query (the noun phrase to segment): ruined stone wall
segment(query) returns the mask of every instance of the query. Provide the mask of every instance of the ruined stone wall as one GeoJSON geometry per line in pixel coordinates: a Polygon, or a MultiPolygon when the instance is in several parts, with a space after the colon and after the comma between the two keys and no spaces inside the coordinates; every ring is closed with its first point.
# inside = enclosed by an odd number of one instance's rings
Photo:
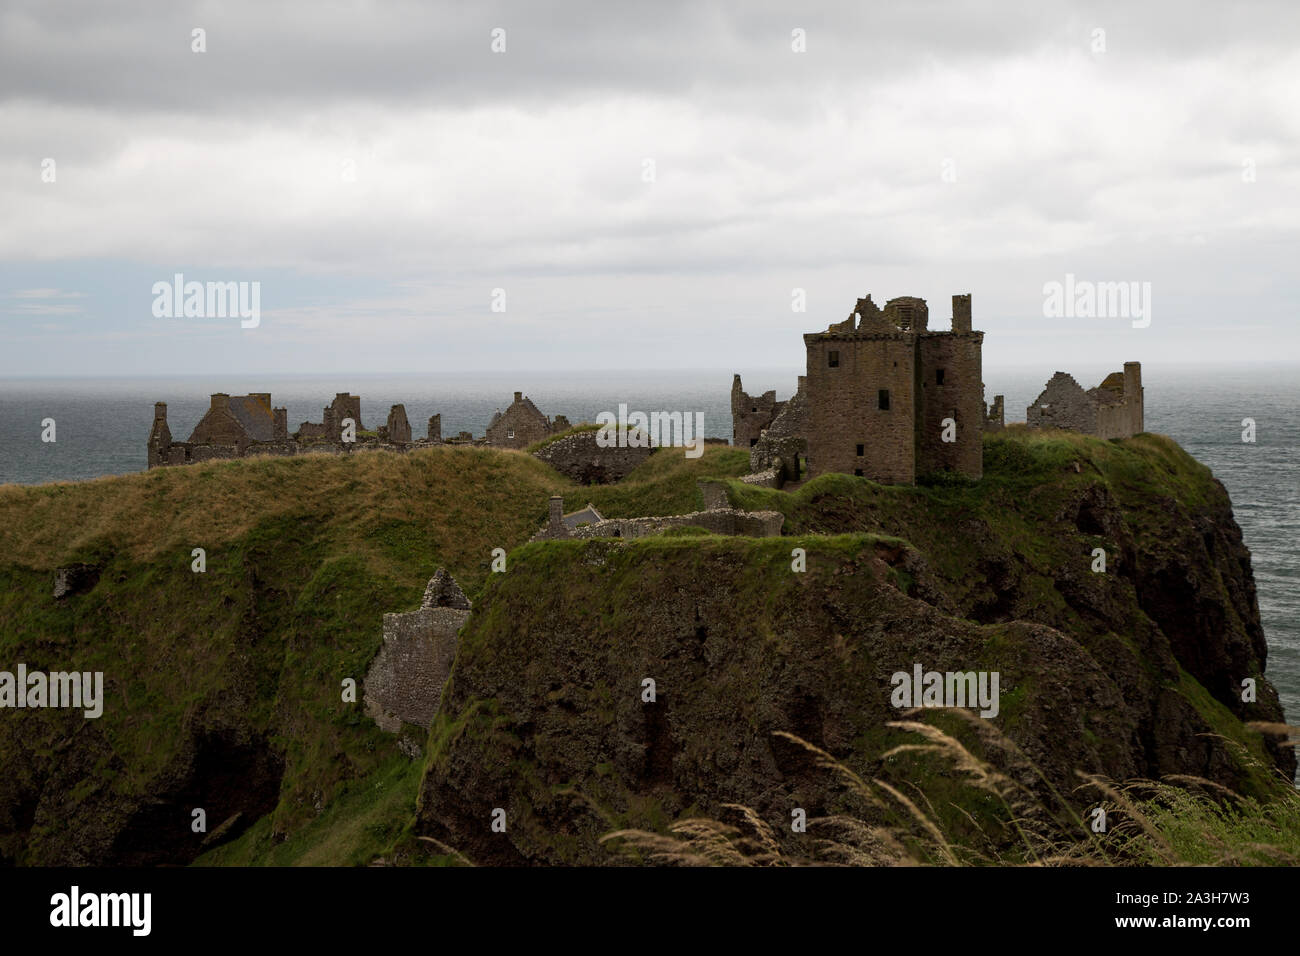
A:
{"type": "Polygon", "coordinates": [[[431,726],[454,659],[458,634],[471,613],[470,604],[449,574],[440,568],[428,584],[420,609],[409,613],[388,613],[383,615],[383,644],[364,678],[364,711],[385,731],[399,733],[404,722],[426,728],[431,726]]]}
{"type": "Polygon", "coordinates": [[[982,365],[982,332],[932,333],[918,337],[917,393],[920,397],[920,414],[917,420],[916,442],[918,475],[948,470],[976,479],[982,478],[982,436],[986,414],[983,398],[982,365]],[[955,441],[950,443],[942,441],[943,420],[951,417],[956,423],[955,441]]]}
{"type": "Polygon", "coordinates": [[[299,451],[298,443],[293,440],[282,440],[284,441],[254,442],[247,445],[243,452],[243,457],[250,457],[262,455],[279,456],[289,456],[296,455],[299,451]]]}
{"type": "MultiPolygon", "coordinates": [[[[341,429],[343,420],[351,417],[355,423],[357,432],[365,429],[361,419],[360,402],[360,397],[346,392],[337,394],[329,407],[337,429],[341,429]]],[[[336,431],[332,437],[337,437],[337,430],[336,431]]],[[[328,417],[326,423],[329,424],[328,417]]]]}
{"type": "Polygon", "coordinates": [[[1126,438],[1144,432],[1144,390],[1141,384],[1140,363],[1127,362],[1122,373],[1116,373],[1107,379],[1118,378],[1121,384],[1117,390],[1108,389],[1103,386],[1088,391],[1098,401],[1097,436],[1104,438],[1126,438]]]}
{"type": "Polygon", "coordinates": [[[644,462],[656,449],[648,447],[600,447],[597,442],[598,430],[580,432],[552,441],[532,454],[537,458],[578,483],[585,484],[601,484],[619,481],[644,462]]]}
{"type": "Polygon", "coordinates": [[[924,299],[909,296],[893,298],[887,302],[882,312],[883,318],[900,330],[920,333],[928,330],[928,306],[924,299]]]}
{"type": "Polygon", "coordinates": [[[1003,395],[996,395],[993,402],[988,408],[985,418],[984,430],[988,432],[1002,431],[1005,427],[1005,401],[1003,395]]]}
{"type": "Polygon", "coordinates": [[[750,472],[754,473],[772,469],[778,476],[778,487],[788,481],[799,480],[799,461],[807,456],[807,442],[804,438],[795,436],[783,437],[773,437],[770,429],[750,450],[750,472]]]}
{"type": "Polygon", "coordinates": [[[809,477],[831,472],[857,474],[882,482],[911,484],[916,477],[915,427],[915,348],[910,333],[876,331],[847,333],[813,333],[804,336],[807,353],[807,460],[809,477]],[[888,409],[881,409],[881,390],[888,391],[888,409]]]}
{"type": "Polygon", "coordinates": [[[439,412],[430,417],[428,421],[427,432],[427,440],[432,443],[442,441],[441,426],[441,416],[439,412]]]}
{"type": "Polygon", "coordinates": [[[157,402],[155,406],[154,418],[147,444],[147,468],[159,467],[168,463],[169,459],[169,450],[172,443],[172,439],[167,420],[167,403],[157,402]]]}
{"type": "Polygon", "coordinates": [[[1089,434],[1097,434],[1098,409],[1096,400],[1085,391],[1071,375],[1058,371],[1049,381],[1034,403],[1026,409],[1026,424],[1032,428],[1060,428],[1080,431],[1089,434]]]}
{"type": "Polygon", "coordinates": [[[681,527],[702,527],[715,534],[758,537],[779,536],[784,522],[784,515],[779,512],[748,512],[728,508],[703,511],[680,515],[607,520],[573,529],[572,538],[610,538],[633,539],[659,533],[667,529],[681,527]]]}
{"type": "Polygon", "coordinates": [[[178,448],[184,450],[185,459],[182,463],[197,463],[214,460],[223,460],[239,458],[243,456],[243,447],[230,445],[183,443],[174,443],[171,448],[174,455],[178,448]]]}
{"type": "Polygon", "coordinates": [[[768,436],[772,438],[806,437],[808,430],[807,375],[800,375],[798,381],[796,393],[786,401],[767,429],[768,436]]]}
{"type": "Polygon", "coordinates": [[[763,430],[768,428],[784,408],[785,403],[777,401],[775,390],[768,391],[759,396],[751,396],[743,390],[740,374],[736,374],[733,378],[731,394],[731,409],[733,420],[733,446],[743,448],[750,447],[757,442],[763,430]]]}
{"type": "Polygon", "coordinates": [[[412,433],[403,404],[396,404],[391,407],[387,420],[386,427],[388,441],[399,444],[406,444],[412,441],[412,433]]]}
{"type": "Polygon", "coordinates": [[[211,404],[208,410],[190,435],[188,443],[194,446],[208,445],[227,446],[242,448],[248,441],[247,433],[230,408],[230,395],[223,393],[218,393],[211,396],[211,404]]]}

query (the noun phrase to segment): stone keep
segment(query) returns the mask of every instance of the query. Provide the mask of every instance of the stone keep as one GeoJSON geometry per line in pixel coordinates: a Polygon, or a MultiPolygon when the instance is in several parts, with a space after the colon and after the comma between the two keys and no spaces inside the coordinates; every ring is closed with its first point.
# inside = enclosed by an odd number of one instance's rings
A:
{"type": "Polygon", "coordinates": [[[953,295],[951,331],[928,330],[928,308],[924,300],[910,296],[892,299],[881,309],[867,296],[858,302],[852,315],[824,331],[804,335],[807,361],[805,403],[808,477],[834,471],[863,476],[880,482],[913,484],[918,475],[946,469],[977,479],[982,477],[982,435],[986,414],[982,378],[982,332],[972,330],[971,296],[953,295]]]}

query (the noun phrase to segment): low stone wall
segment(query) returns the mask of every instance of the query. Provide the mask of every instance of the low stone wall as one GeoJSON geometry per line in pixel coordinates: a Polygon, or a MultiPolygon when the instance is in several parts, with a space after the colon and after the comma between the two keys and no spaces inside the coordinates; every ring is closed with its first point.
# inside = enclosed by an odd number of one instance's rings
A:
{"type": "Polygon", "coordinates": [[[576,433],[549,443],[532,454],[575,482],[583,484],[603,484],[619,481],[646,460],[657,449],[646,447],[601,447],[597,442],[598,431],[591,430],[576,433]]]}
{"type": "Polygon", "coordinates": [[[763,471],[749,474],[738,478],[741,482],[762,487],[780,488],[782,483],[781,478],[776,469],[770,468],[763,471]]]}
{"type": "Polygon", "coordinates": [[[748,512],[728,508],[703,511],[680,515],[623,519],[610,519],[574,529],[573,538],[612,538],[633,539],[655,534],[671,528],[686,527],[701,527],[715,534],[734,536],[767,537],[780,535],[785,516],[779,512],[748,512]]]}

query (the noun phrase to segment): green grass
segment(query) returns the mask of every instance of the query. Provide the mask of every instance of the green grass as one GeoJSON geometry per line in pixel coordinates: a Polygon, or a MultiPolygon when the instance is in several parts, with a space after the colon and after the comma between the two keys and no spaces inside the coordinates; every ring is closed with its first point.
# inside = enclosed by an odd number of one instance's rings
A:
{"type": "MultiPolygon", "coordinates": [[[[1058,518],[1062,503],[1077,490],[1100,484],[1119,502],[1132,533],[1146,543],[1223,496],[1208,472],[1168,439],[1147,434],[1122,442],[1012,429],[985,439],[985,481],[890,487],[843,475],[823,475],[791,493],[745,485],[748,451],[709,445],[699,460],[662,449],[616,486],[578,486],[525,453],[470,447],[227,461],[75,483],[0,487],[0,657],[36,668],[105,671],[109,701],[80,775],[67,783],[67,813],[92,816],[113,802],[153,794],[198,728],[233,724],[266,741],[285,757],[285,771],[276,808],[235,841],[205,853],[202,863],[360,863],[385,852],[409,827],[420,770],[354,706],[339,700],[342,679],[361,680],[380,644],[382,613],[414,608],[433,569],[446,566],[477,604],[469,644],[493,632],[527,634],[529,623],[496,599],[505,582],[488,570],[493,547],[510,550],[511,582],[547,593],[580,553],[614,563],[646,595],[680,568],[702,574],[721,554],[746,570],[737,599],[752,608],[755,641],[783,641],[764,621],[789,595],[764,583],[789,566],[791,547],[802,546],[829,566],[872,554],[878,546],[909,549],[924,562],[886,572],[905,595],[940,589],[961,616],[976,621],[999,595],[999,568],[1008,568],[1019,616],[1067,629],[1095,653],[1140,656],[1134,636],[1081,617],[1055,585],[1060,571],[1085,557],[1089,538],[1058,518]],[[591,501],[607,517],[678,514],[702,508],[698,479],[722,480],[737,507],[782,511],[790,538],[737,542],[684,527],[626,548],[606,542],[525,542],[546,521],[548,496],[560,493],[569,512],[591,501]],[[100,581],[91,592],[57,603],[49,594],[54,569],[81,560],[101,567],[100,581]],[[207,573],[191,573],[191,550],[207,550],[207,573]],[[636,573],[627,562],[654,558],[636,573]]],[[[26,711],[0,723],[0,745],[12,794],[39,793],[74,741],[87,733],[80,718],[62,711],[26,711]]],[[[1214,730],[1260,757],[1258,740],[1188,674],[1171,685],[1214,730]]],[[[563,611],[610,634],[636,625],[629,609],[572,598],[563,611]]],[[[477,716],[440,714],[429,746],[436,755],[452,733],[502,733],[486,710],[477,716]]],[[[0,835],[0,853],[32,863],[57,832],[38,823],[28,840],[0,835]]],[[[663,824],[677,811],[651,799],[623,810],[627,824],[663,824]]],[[[1139,618],[1131,585],[1117,575],[1097,583],[1123,613],[1139,618]]],[[[607,688],[592,687],[592,714],[611,714],[607,688]]],[[[1265,776],[1245,778],[1257,796],[1270,785],[1265,776]]]]}

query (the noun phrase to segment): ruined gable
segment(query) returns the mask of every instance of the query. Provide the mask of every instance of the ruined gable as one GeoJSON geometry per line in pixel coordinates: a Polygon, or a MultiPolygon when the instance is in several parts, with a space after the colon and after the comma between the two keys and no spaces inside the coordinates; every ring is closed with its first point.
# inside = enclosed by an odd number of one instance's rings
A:
{"type": "Polygon", "coordinates": [[[1095,398],[1087,393],[1070,374],[1057,370],[1034,402],[1026,409],[1026,422],[1029,427],[1036,428],[1053,427],[1079,431],[1091,434],[1095,432],[1097,421],[1097,403],[1095,398]]]}
{"type": "Polygon", "coordinates": [[[522,392],[516,391],[511,405],[503,412],[496,413],[488,427],[486,437],[489,443],[502,447],[521,449],[547,437],[555,431],[551,422],[522,392]]]}
{"type": "Polygon", "coordinates": [[[1026,412],[1026,424],[1032,428],[1052,427],[1072,430],[1104,438],[1127,438],[1144,431],[1144,390],[1141,383],[1141,368],[1139,362],[1126,362],[1122,371],[1110,373],[1097,387],[1084,391],[1072,376],[1058,371],[1026,412]]]}

